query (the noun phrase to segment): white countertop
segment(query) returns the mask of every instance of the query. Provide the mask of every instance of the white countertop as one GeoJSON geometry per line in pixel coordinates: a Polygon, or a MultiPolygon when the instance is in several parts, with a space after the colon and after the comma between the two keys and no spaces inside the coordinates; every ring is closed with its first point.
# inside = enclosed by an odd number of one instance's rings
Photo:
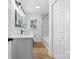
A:
{"type": "Polygon", "coordinates": [[[10,38],[33,38],[33,34],[29,34],[25,35],[12,35],[8,37],[10,38]]]}

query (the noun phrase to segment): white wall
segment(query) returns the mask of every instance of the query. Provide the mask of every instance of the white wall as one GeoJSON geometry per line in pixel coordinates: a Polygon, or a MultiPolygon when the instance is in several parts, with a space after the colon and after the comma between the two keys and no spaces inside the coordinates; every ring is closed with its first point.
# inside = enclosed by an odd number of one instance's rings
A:
{"type": "Polygon", "coordinates": [[[48,51],[49,51],[48,53],[52,58],[53,54],[53,22],[52,17],[51,6],[51,2],[53,1],[49,0],[49,47],[48,51]]]}
{"type": "Polygon", "coordinates": [[[49,47],[49,41],[48,43],[49,39],[49,14],[47,14],[42,18],[42,19],[41,23],[42,21],[41,27],[41,34],[42,42],[45,46],[47,49],[48,51],[49,47]]]}
{"type": "Polygon", "coordinates": [[[15,28],[15,9],[12,1],[10,1],[9,6],[10,4],[9,11],[8,22],[8,26],[9,38],[12,34],[13,35],[20,33],[18,32],[18,28],[15,28]]]}
{"type": "Polygon", "coordinates": [[[44,35],[46,37],[47,36],[48,38],[49,34],[49,15],[47,15],[47,16],[43,18],[41,22],[42,22],[41,28],[42,30],[41,29],[41,34],[42,38],[44,35]]]}
{"type": "MultiPolygon", "coordinates": [[[[10,37],[12,35],[20,35],[21,34],[21,30],[20,32],[21,28],[19,28],[15,27],[15,10],[14,3],[12,3],[16,0],[10,0],[8,4],[9,4],[8,13],[8,36],[10,37]]],[[[24,16],[22,17],[24,18],[24,16]]],[[[24,21],[24,19],[22,20],[24,21]]]]}
{"type": "Polygon", "coordinates": [[[11,21],[11,0],[8,0],[8,35],[12,34],[11,33],[11,29],[10,31],[11,27],[10,23],[11,21]]]}
{"type": "Polygon", "coordinates": [[[30,15],[29,13],[26,17],[25,21],[27,25],[27,29],[26,27],[27,30],[25,30],[33,33],[35,39],[33,40],[36,42],[40,42],[41,40],[41,16],[39,15],[30,15]],[[37,28],[35,29],[31,29],[30,24],[32,23],[30,21],[34,19],[38,20],[37,21],[37,28]]]}

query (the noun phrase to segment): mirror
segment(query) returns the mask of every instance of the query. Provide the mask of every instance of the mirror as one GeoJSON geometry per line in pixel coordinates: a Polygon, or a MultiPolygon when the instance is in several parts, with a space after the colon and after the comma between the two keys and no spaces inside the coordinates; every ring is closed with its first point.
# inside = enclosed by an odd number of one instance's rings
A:
{"type": "Polygon", "coordinates": [[[17,27],[21,28],[23,23],[23,20],[22,22],[23,18],[17,11],[16,9],[15,11],[15,27],[17,27]]]}

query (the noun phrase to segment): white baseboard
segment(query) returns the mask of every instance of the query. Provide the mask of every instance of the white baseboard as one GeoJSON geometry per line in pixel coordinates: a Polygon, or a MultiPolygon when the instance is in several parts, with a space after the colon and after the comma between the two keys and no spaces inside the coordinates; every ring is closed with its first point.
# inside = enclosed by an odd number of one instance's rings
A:
{"type": "Polygon", "coordinates": [[[53,53],[52,55],[49,51],[48,54],[50,57],[53,57],[53,53]]]}

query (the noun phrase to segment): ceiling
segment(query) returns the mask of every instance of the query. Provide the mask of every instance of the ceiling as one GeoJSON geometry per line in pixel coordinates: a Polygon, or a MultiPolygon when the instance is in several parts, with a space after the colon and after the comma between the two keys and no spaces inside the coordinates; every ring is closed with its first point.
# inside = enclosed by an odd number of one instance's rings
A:
{"type": "Polygon", "coordinates": [[[26,14],[39,14],[44,15],[42,14],[47,14],[49,10],[49,0],[19,0],[21,3],[26,14]],[[37,6],[41,8],[36,8],[37,6]]]}

